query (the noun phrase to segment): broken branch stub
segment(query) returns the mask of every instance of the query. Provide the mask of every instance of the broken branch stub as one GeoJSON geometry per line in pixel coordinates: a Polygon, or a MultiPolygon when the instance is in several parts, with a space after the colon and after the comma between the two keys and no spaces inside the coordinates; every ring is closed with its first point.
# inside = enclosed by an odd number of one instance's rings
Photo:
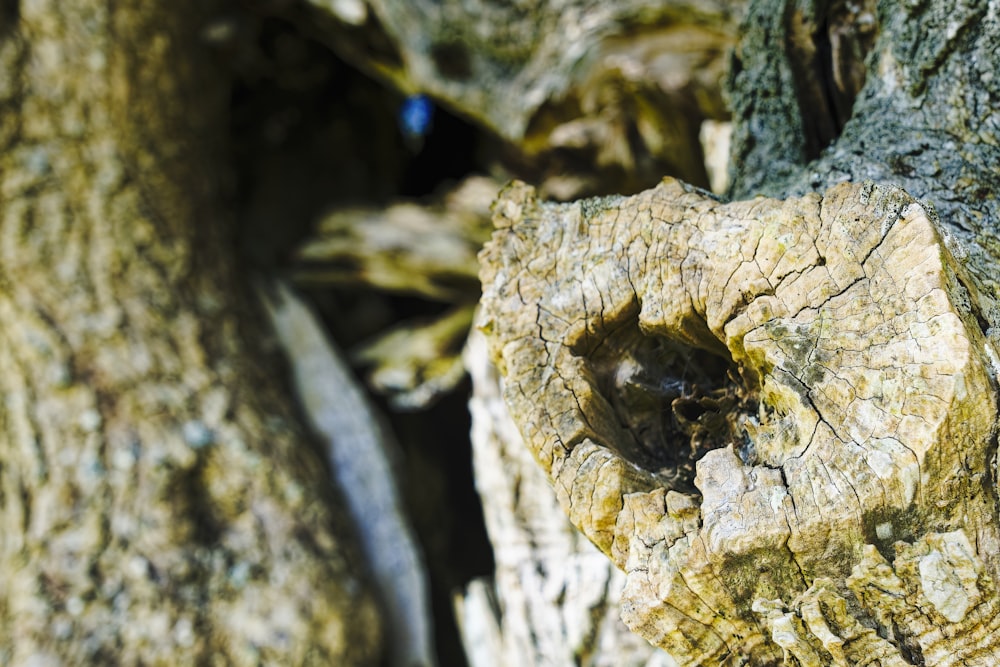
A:
{"type": "Polygon", "coordinates": [[[957,571],[996,572],[995,503],[984,482],[994,448],[996,381],[960,270],[932,224],[933,213],[898,188],[844,183],[826,192],[783,201],[759,199],[725,204],[669,178],[658,187],[632,197],[610,197],[561,205],[539,202],[529,185],[508,185],[495,206],[496,233],[481,255],[484,291],[480,321],[505,382],[505,399],[528,445],[548,474],[571,521],[628,574],[623,615],[630,627],[686,664],[770,663],[792,654],[804,664],[875,650],[904,656],[927,641],[912,618],[926,615],[927,625],[962,623],[976,605],[980,620],[997,616],[987,580],[956,589],[968,604],[938,606],[912,561],[895,563],[915,597],[883,608],[885,594],[867,594],[864,581],[877,587],[894,550],[932,534],[956,531],[976,544],[967,563],[937,556],[957,571]],[[870,630],[897,622],[887,641],[870,630]]]}

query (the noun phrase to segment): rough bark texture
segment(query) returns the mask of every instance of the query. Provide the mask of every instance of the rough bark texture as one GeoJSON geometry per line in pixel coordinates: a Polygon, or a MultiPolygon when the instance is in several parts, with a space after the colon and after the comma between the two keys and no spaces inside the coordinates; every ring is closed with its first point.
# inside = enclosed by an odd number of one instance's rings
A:
{"type": "MultiPolygon", "coordinates": [[[[525,187],[510,188],[498,203],[499,232],[484,253],[484,326],[508,386],[504,396],[574,523],[628,572],[625,619],[634,629],[691,664],[740,659],[765,663],[781,656],[755,610],[762,600],[792,603],[818,581],[845,581],[868,543],[890,552],[893,542],[961,528],[977,545],[966,567],[992,574],[997,566],[995,499],[985,483],[995,427],[995,373],[957,265],[942,244],[924,209],[899,189],[843,184],[821,196],[724,204],[670,181],[635,198],[558,206],[539,204],[525,187]]],[[[957,619],[981,602],[975,623],[996,615],[988,577],[957,619]]]]}
{"type": "Polygon", "coordinates": [[[0,26],[0,320],[0,386],[4,399],[0,415],[0,572],[0,662],[7,664],[355,664],[377,660],[379,621],[322,462],[305,440],[260,343],[262,337],[235,284],[223,209],[225,108],[228,85],[199,38],[214,6],[198,3],[150,5],[82,1],[4,3],[0,26]]]}
{"type": "Polygon", "coordinates": [[[632,628],[685,664],[995,664],[1000,656],[996,582],[1000,571],[996,485],[997,357],[993,341],[997,314],[996,180],[990,175],[998,160],[995,38],[999,3],[897,3],[861,4],[760,2],[751,8],[734,69],[736,193],[767,191],[784,198],[723,203],[672,180],[633,198],[607,198],[566,205],[542,204],[526,185],[509,187],[496,206],[497,232],[484,254],[482,325],[507,385],[504,394],[518,427],[550,478],[570,519],[626,572],[625,619],[632,628]],[[854,117],[843,118],[855,95],[854,117]]]}
{"type": "Polygon", "coordinates": [[[485,518],[493,546],[496,568],[493,581],[472,587],[466,599],[465,626],[488,623],[493,627],[476,631],[496,640],[490,650],[480,651],[469,631],[468,653],[472,667],[501,667],[507,665],[530,665],[602,667],[673,667],[673,659],[628,630],[620,620],[621,591],[626,577],[567,521],[553,490],[523,442],[503,402],[496,368],[490,362],[484,337],[476,331],[470,337],[465,356],[474,386],[470,407],[473,419],[474,470],[478,489],[484,500],[485,518]],[[478,593],[493,588],[497,604],[489,605],[478,593]]]}
{"type": "MultiPolygon", "coordinates": [[[[772,0],[755,3],[733,67],[731,96],[737,123],[733,141],[734,197],[761,193],[781,197],[821,190],[844,181],[896,184],[916,198],[930,202],[938,214],[937,226],[975,281],[973,294],[990,328],[1000,322],[1000,282],[994,269],[1000,250],[996,220],[1000,217],[995,169],[1000,159],[1000,63],[995,46],[1000,24],[1000,11],[996,2],[900,2],[860,3],[854,16],[858,31],[879,35],[857,64],[865,64],[864,85],[840,134],[825,140],[813,138],[814,152],[789,147],[789,142],[803,145],[809,141],[799,119],[815,115],[832,116],[829,100],[803,91],[817,88],[810,81],[835,79],[831,65],[819,59],[796,80],[788,72],[796,53],[790,48],[786,17],[794,13],[796,4],[772,0]],[[789,85],[773,86],[776,77],[789,85]]],[[[832,20],[813,6],[802,30],[807,34],[832,20]]]]}

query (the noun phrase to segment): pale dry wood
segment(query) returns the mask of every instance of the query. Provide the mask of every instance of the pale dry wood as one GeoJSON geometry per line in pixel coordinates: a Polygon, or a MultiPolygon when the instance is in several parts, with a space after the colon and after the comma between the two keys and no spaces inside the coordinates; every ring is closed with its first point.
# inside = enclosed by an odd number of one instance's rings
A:
{"type": "Polygon", "coordinates": [[[326,335],[320,322],[301,298],[282,282],[259,291],[275,332],[291,365],[296,393],[313,429],[323,440],[336,485],[343,494],[369,567],[374,576],[386,624],[385,637],[391,667],[431,667],[436,664],[433,642],[433,616],[430,603],[426,568],[408,516],[404,508],[394,466],[400,455],[399,448],[356,381],[342,355],[326,335]]]}
{"type": "Polygon", "coordinates": [[[399,410],[416,410],[426,408],[443,395],[453,391],[467,373],[460,354],[473,319],[475,304],[467,303],[456,307],[436,319],[402,323],[381,334],[374,340],[361,346],[355,356],[358,362],[371,367],[367,375],[367,381],[374,390],[387,395],[392,406],[399,410]]]}
{"type": "Polygon", "coordinates": [[[294,277],[298,284],[314,287],[357,287],[418,296],[455,305],[441,316],[403,322],[361,344],[351,357],[368,368],[367,381],[374,390],[388,397],[394,407],[403,410],[423,409],[454,388],[466,376],[460,355],[479,293],[477,254],[491,231],[489,207],[501,185],[491,178],[472,175],[442,193],[422,201],[404,200],[381,207],[337,209],[322,217],[308,240],[297,250],[294,277]]]}
{"type": "Polygon", "coordinates": [[[478,270],[477,253],[490,234],[490,205],[502,185],[488,177],[471,176],[431,201],[399,201],[383,207],[337,209],[323,216],[308,239],[296,252],[295,281],[304,285],[345,286],[363,285],[381,290],[415,295],[434,300],[474,302],[478,292],[478,270]]]}
{"type": "Polygon", "coordinates": [[[988,484],[996,425],[996,358],[976,318],[963,270],[943,244],[930,209],[897,188],[846,183],[819,194],[781,201],[762,199],[724,204],[668,178],[659,187],[631,198],[609,198],[559,205],[540,203],[529,186],[513,184],[496,205],[497,232],[482,254],[483,308],[480,323],[507,384],[503,394],[522,435],[549,477],[570,520],[627,572],[624,615],[631,628],[671,652],[680,664],[767,664],[798,651],[824,664],[841,644],[846,652],[873,638],[861,631],[876,622],[888,653],[902,658],[919,651],[947,665],[951,655],[982,664],[1000,654],[993,585],[998,570],[997,508],[988,484]],[[848,591],[872,585],[871,547],[897,557],[887,569],[912,587],[907,605],[848,591]],[[780,605],[801,605],[797,618],[817,608],[810,590],[828,579],[828,588],[850,601],[841,615],[825,610],[789,631],[780,605]],[[907,552],[933,542],[935,556],[906,557],[907,552]],[[916,608],[933,620],[937,630],[910,617],[916,608]],[[922,576],[905,575],[917,560],[922,576]]]}
{"type": "Polygon", "coordinates": [[[673,667],[675,661],[628,630],[619,617],[624,575],[571,525],[563,513],[554,492],[519,435],[502,400],[499,377],[488,356],[486,342],[480,332],[471,333],[464,357],[474,385],[470,404],[475,477],[478,491],[484,500],[484,517],[493,547],[496,566],[492,580],[473,582],[462,606],[470,663],[474,667],[503,667],[509,665],[546,665],[552,667],[673,667]],[[477,636],[492,638],[492,652],[476,646],[477,636]],[[497,600],[492,605],[484,594],[488,586],[497,600]]]}

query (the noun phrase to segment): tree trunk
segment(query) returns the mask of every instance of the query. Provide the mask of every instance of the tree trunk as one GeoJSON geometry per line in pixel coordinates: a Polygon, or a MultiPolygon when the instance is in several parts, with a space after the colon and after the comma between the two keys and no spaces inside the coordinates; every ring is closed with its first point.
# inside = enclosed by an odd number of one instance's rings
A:
{"type": "Polygon", "coordinates": [[[235,278],[225,201],[228,80],[207,51],[201,35],[219,8],[212,3],[146,4],[80,1],[4,3],[0,26],[0,313],[0,383],[5,401],[0,409],[2,539],[0,543],[0,662],[7,664],[359,664],[377,661],[380,623],[345,519],[332,501],[328,473],[295,418],[254,314],[235,278]]]}
{"type": "MultiPolygon", "coordinates": [[[[749,8],[729,71],[734,128],[732,204],[673,180],[632,198],[611,197],[558,206],[541,202],[615,188],[634,193],[668,171],[697,185],[706,185],[695,129],[703,119],[725,116],[715,84],[742,2],[665,3],[558,0],[541,3],[318,1],[280,4],[348,58],[407,93],[426,93],[500,137],[504,164],[541,185],[509,187],[497,208],[498,233],[485,254],[483,324],[516,426],[555,488],[546,496],[495,398],[496,381],[484,365],[475,366],[479,469],[497,550],[495,659],[563,664],[672,664],[666,654],[630,642],[613,619],[620,599],[627,624],[683,664],[994,664],[998,661],[997,340],[1000,292],[996,164],[1000,164],[999,2],[760,0],[749,8]],[[570,531],[555,502],[605,556],[570,531]]],[[[112,663],[356,664],[377,661],[381,622],[329,472],[297,420],[228,249],[227,76],[205,47],[238,24],[228,4],[163,5],[0,2],[0,444],[0,568],[0,662],[7,664],[112,663]]]]}
{"type": "Polygon", "coordinates": [[[484,253],[482,326],[506,384],[504,395],[520,431],[551,480],[571,521],[628,574],[623,607],[627,624],[683,664],[995,664],[1000,658],[1000,616],[994,582],[1000,574],[1000,530],[996,490],[997,381],[997,184],[992,172],[1000,162],[996,36],[1000,3],[798,3],[776,0],[752,5],[731,68],[736,195],[765,192],[773,197],[725,203],[670,179],[646,193],[559,205],[543,203],[527,185],[510,186],[496,205],[497,232],[484,253]]]}

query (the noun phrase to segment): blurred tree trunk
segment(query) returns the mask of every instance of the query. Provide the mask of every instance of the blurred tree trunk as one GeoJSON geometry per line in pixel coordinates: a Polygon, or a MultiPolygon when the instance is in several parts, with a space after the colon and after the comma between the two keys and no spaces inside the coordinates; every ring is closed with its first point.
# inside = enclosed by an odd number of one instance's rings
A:
{"type": "Polygon", "coordinates": [[[339,503],[332,502],[328,472],[298,425],[245,296],[246,284],[235,277],[227,200],[227,113],[229,82],[202,42],[217,3],[59,2],[3,2],[0,15],[0,386],[0,658],[3,664],[368,664],[378,661],[379,619],[339,503]]]}

